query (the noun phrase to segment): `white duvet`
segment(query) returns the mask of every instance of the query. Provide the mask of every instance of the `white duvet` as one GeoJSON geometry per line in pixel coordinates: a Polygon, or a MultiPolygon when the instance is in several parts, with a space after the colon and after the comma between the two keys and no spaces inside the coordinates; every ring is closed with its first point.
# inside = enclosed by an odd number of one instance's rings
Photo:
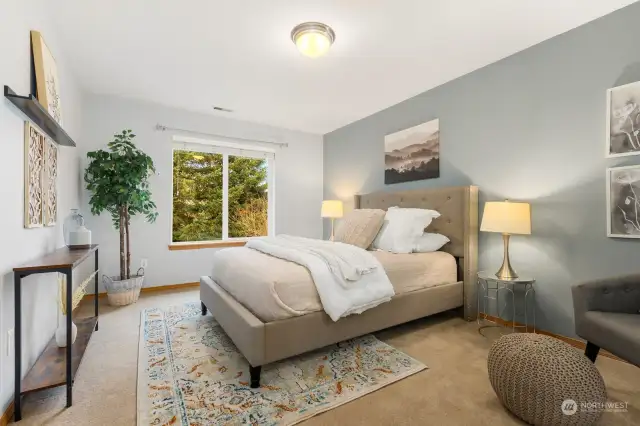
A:
{"type": "Polygon", "coordinates": [[[282,235],[275,237],[256,238],[249,241],[245,247],[279,258],[296,263],[308,269],[314,282],[325,312],[335,321],[348,315],[361,313],[382,303],[389,301],[395,294],[393,287],[379,261],[370,253],[363,249],[349,244],[282,235]]]}

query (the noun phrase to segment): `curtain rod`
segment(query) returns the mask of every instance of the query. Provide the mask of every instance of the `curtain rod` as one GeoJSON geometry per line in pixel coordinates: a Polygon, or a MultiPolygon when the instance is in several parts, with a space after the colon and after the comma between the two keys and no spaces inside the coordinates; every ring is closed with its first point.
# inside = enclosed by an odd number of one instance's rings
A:
{"type": "Polygon", "coordinates": [[[158,124],[154,127],[158,131],[174,131],[195,134],[208,136],[233,142],[241,142],[260,143],[267,144],[276,145],[280,147],[288,147],[288,143],[270,141],[254,139],[247,139],[243,138],[233,137],[210,133],[178,128],[158,124]]]}

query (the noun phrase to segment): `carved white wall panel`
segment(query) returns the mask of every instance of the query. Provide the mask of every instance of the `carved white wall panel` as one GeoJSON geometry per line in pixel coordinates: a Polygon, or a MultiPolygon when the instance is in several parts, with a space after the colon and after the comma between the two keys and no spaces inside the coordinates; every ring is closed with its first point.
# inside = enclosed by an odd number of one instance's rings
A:
{"type": "Polygon", "coordinates": [[[58,204],[57,199],[57,182],[58,166],[57,159],[58,149],[56,144],[50,139],[46,137],[44,144],[45,148],[44,173],[44,178],[43,182],[44,188],[43,200],[44,220],[44,226],[52,226],[56,225],[58,204]]]}
{"type": "Polygon", "coordinates": [[[43,227],[43,196],[44,192],[43,181],[44,155],[44,149],[45,137],[43,133],[29,122],[25,122],[25,228],[43,227]]]}

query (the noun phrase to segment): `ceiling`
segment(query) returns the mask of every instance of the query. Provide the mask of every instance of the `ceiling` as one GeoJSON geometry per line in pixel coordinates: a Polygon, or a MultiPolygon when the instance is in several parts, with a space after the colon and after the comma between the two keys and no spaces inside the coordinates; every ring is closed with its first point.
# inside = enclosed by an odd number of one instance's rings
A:
{"type": "Polygon", "coordinates": [[[324,134],[620,8],[634,2],[630,0],[329,0],[112,0],[106,1],[59,0],[48,3],[65,58],[87,91],[141,99],[173,107],[315,133],[324,134]],[[310,20],[321,21],[331,26],[336,32],[336,42],[327,55],[316,60],[302,56],[288,37],[295,24],[310,20]],[[231,113],[213,111],[214,105],[235,110],[231,113]]]}

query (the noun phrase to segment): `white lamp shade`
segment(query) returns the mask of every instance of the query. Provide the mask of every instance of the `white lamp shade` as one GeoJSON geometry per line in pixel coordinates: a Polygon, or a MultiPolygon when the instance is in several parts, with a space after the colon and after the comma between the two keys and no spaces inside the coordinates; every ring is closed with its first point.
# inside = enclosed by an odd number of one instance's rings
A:
{"type": "Polygon", "coordinates": [[[487,232],[494,232],[506,234],[531,234],[531,216],[529,203],[504,201],[502,202],[485,202],[484,211],[480,230],[487,232]]]}
{"type": "Polygon", "coordinates": [[[343,216],[343,205],[342,201],[338,200],[326,200],[322,202],[321,216],[324,218],[339,218],[343,216]]]}

